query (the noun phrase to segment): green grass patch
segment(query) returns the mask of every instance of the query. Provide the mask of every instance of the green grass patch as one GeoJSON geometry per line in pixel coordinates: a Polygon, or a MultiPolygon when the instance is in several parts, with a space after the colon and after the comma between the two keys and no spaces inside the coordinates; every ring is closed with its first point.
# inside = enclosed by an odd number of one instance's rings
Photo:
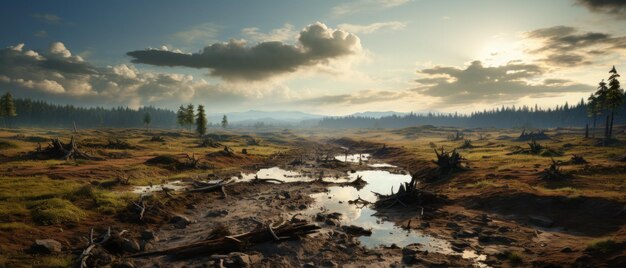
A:
{"type": "Polygon", "coordinates": [[[0,223],[0,230],[3,231],[7,231],[24,230],[28,230],[33,229],[33,227],[27,224],[20,222],[9,222],[7,223],[0,223]]]}
{"type": "Polygon", "coordinates": [[[590,244],[589,245],[586,250],[595,253],[599,253],[604,254],[619,250],[622,246],[622,244],[615,241],[611,239],[607,239],[605,240],[601,240],[595,241],[590,244]]]}
{"type": "Polygon", "coordinates": [[[125,193],[113,192],[91,186],[90,184],[85,186],[81,187],[66,197],[71,201],[89,200],[92,202],[91,204],[98,212],[106,214],[113,214],[126,207],[129,201],[133,198],[133,194],[125,193]]]}
{"type": "Polygon", "coordinates": [[[38,222],[36,223],[47,225],[72,222],[77,222],[86,217],[86,212],[76,206],[71,202],[67,200],[59,198],[50,199],[34,202],[31,207],[31,214],[33,221],[38,222]]]}

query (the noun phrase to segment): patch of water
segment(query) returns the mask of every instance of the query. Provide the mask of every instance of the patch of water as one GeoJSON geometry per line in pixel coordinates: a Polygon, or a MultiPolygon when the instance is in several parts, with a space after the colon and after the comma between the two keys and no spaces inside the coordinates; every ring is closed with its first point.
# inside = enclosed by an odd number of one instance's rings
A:
{"type": "Polygon", "coordinates": [[[345,154],[341,155],[337,155],[336,154],[335,159],[342,162],[356,163],[365,162],[369,161],[370,155],[371,154],[345,154]]]}
{"type": "Polygon", "coordinates": [[[385,163],[377,163],[373,164],[369,164],[368,166],[370,167],[379,168],[397,168],[397,166],[385,163]]]}
{"type": "Polygon", "coordinates": [[[153,192],[162,191],[164,187],[165,188],[177,191],[188,187],[189,185],[184,183],[179,180],[168,182],[164,184],[151,185],[143,186],[134,186],[132,192],[134,193],[148,195],[146,194],[150,194],[153,192]]]}
{"type": "Polygon", "coordinates": [[[312,175],[307,175],[300,172],[288,170],[283,169],[279,167],[271,167],[273,168],[268,168],[260,169],[257,173],[242,174],[240,178],[234,178],[238,181],[249,181],[253,180],[257,176],[261,179],[275,179],[283,181],[288,183],[291,182],[308,182],[316,180],[312,175]]]}
{"type": "MultiPolygon", "coordinates": [[[[390,194],[392,185],[397,191],[400,184],[411,180],[411,175],[397,174],[382,170],[367,170],[349,174],[349,180],[354,180],[359,176],[368,183],[364,188],[358,189],[348,186],[334,186],[328,187],[328,192],[311,195],[316,201],[314,205],[305,212],[312,216],[320,212],[325,212],[329,213],[336,212],[342,213],[341,223],[345,225],[355,225],[372,230],[372,235],[359,237],[361,244],[369,248],[394,244],[401,247],[416,243],[423,245],[424,250],[448,254],[459,254],[452,251],[450,243],[445,240],[426,235],[418,231],[404,229],[375,215],[376,211],[366,206],[358,206],[347,202],[359,197],[370,202],[376,202],[376,196],[373,192],[384,194],[390,194]]],[[[477,262],[477,267],[482,265],[479,261],[484,260],[486,256],[477,254],[473,251],[468,250],[462,254],[464,258],[471,259],[477,262]]]]}

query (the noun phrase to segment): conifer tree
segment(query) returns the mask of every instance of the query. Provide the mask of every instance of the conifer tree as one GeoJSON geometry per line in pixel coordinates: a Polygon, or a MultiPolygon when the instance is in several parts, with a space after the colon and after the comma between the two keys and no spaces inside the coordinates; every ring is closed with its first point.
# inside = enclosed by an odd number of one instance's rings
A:
{"type": "Polygon", "coordinates": [[[196,132],[201,136],[205,135],[207,130],[207,120],[203,105],[198,105],[196,119],[196,132]]]}
{"type": "Polygon", "coordinates": [[[227,116],[225,115],[223,115],[223,118],[221,123],[222,127],[222,128],[226,129],[227,128],[229,123],[228,122],[227,116]]]}
{"type": "Polygon", "coordinates": [[[610,124],[608,127],[608,139],[612,138],[613,126],[615,110],[623,105],[624,101],[624,93],[621,88],[619,80],[616,78],[620,77],[616,70],[614,65],[613,68],[608,72],[611,74],[609,78],[608,88],[606,93],[605,104],[606,109],[610,111],[610,124]]]}
{"type": "Polygon", "coordinates": [[[149,132],[150,129],[149,127],[150,125],[152,120],[151,117],[150,113],[145,113],[143,118],[143,122],[149,132]]]}
{"type": "Polygon", "coordinates": [[[7,93],[0,97],[0,117],[6,118],[6,119],[9,123],[9,128],[11,125],[11,118],[17,116],[16,108],[11,94],[7,92],[7,93]]]}
{"type": "Polygon", "coordinates": [[[190,130],[191,130],[191,126],[193,126],[194,122],[194,106],[193,104],[189,104],[186,109],[185,114],[185,122],[189,129],[190,130]]]}
{"type": "Polygon", "coordinates": [[[186,120],[186,110],[184,106],[182,104],[176,114],[177,119],[177,123],[180,127],[184,129],[185,126],[187,121],[186,120]]]}

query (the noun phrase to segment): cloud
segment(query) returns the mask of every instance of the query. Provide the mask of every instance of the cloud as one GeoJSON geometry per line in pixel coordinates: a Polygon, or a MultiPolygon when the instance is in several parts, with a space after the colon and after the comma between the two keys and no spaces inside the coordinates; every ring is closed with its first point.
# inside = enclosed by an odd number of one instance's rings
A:
{"type": "Polygon", "coordinates": [[[372,90],[363,90],[350,94],[327,95],[301,99],[294,102],[296,103],[314,106],[325,105],[356,105],[383,102],[394,101],[405,98],[413,94],[412,92],[408,91],[372,90]]]}
{"type": "Polygon", "coordinates": [[[536,81],[546,73],[545,69],[535,64],[527,64],[519,62],[511,62],[505,65],[493,67],[483,66],[481,61],[474,61],[468,67],[462,68],[441,66],[425,69],[419,71],[424,77],[416,80],[419,84],[415,91],[428,96],[437,97],[446,104],[489,103],[499,101],[514,101],[524,97],[544,97],[554,93],[573,92],[583,92],[592,90],[592,86],[578,84],[565,80],[548,79],[543,81],[536,81]]]}
{"type": "Polygon", "coordinates": [[[247,81],[264,80],[277,75],[294,72],[301,68],[325,63],[330,60],[354,54],[361,50],[360,40],[356,35],[340,30],[334,30],[319,22],[308,26],[299,33],[297,43],[293,45],[275,41],[262,42],[250,47],[244,40],[233,40],[223,43],[216,43],[206,47],[201,52],[190,54],[152,49],[132,51],[126,54],[133,58],[131,62],[160,66],[179,66],[195,68],[209,68],[211,75],[220,77],[228,81],[247,81]]]}
{"type": "Polygon", "coordinates": [[[212,84],[202,79],[195,78],[191,75],[142,71],[132,65],[122,64],[114,66],[97,67],[75,55],[63,43],[55,42],[42,52],[26,49],[24,43],[0,49],[0,91],[9,89],[16,97],[42,99],[49,101],[85,105],[112,106],[128,105],[135,108],[144,105],[153,105],[174,108],[180,103],[199,102],[210,104],[211,109],[232,109],[233,105],[249,102],[257,103],[262,98],[280,100],[288,89],[275,84],[260,83],[232,84],[226,83],[212,84]]]}
{"type": "Polygon", "coordinates": [[[406,27],[406,23],[401,22],[397,21],[391,21],[387,22],[383,22],[373,23],[368,25],[348,24],[342,24],[338,25],[338,28],[349,32],[356,33],[360,33],[367,34],[387,29],[390,30],[398,30],[402,29],[406,27]]]}
{"type": "Polygon", "coordinates": [[[609,33],[595,32],[584,32],[576,28],[567,26],[554,26],[554,27],[538,29],[525,34],[527,39],[538,42],[539,46],[529,51],[532,54],[541,56],[541,61],[549,65],[571,67],[591,64],[598,55],[615,53],[626,48],[626,36],[615,36],[609,33]]]}
{"type": "Polygon", "coordinates": [[[590,10],[590,11],[599,13],[608,14],[620,19],[626,19],[626,1],[622,0],[576,0],[577,4],[584,6],[590,10]]]}
{"type": "Polygon", "coordinates": [[[44,13],[36,13],[32,15],[34,18],[46,23],[53,24],[57,24],[61,23],[62,19],[58,16],[54,14],[44,13]]]}
{"type": "Polygon", "coordinates": [[[245,37],[251,40],[261,42],[275,41],[284,42],[293,39],[298,33],[294,30],[294,26],[290,24],[286,24],[281,28],[275,29],[268,33],[263,33],[259,31],[260,29],[256,27],[251,27],[242,29],[241,32],[245,37]]]}
{"type": "Polygon", "coordinates": [[[45,30],[41,30],[33,34],[35,37],[44,38],[48,36],[48,34],[45,30]]]}
{"type": "Polygon", "coordinates": [[[184,31],[178,32],[174,34],[172,38],[176,41],[181,41],[185,43],[192,43],[198,41],[204,42],[206,43],[215,41],[215,37],[217,36],[219,32],[221,27],[219,25],[212,23],[205,23],[190,28],[184,31]]]}
{"type": "Polygon", "coordinates": [[[396,7],[405,4],[411,0],[355,0],[355,1],[344,3],[333,7],[331,11],[333,15],[337,16],[366,11],[396,7]]]}

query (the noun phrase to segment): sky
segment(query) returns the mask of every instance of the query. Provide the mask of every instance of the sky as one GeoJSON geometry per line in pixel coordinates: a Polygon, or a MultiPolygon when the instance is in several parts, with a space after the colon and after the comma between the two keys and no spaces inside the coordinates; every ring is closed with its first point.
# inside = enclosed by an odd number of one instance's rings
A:
{"type": "Polygon", "coordinates": [[[132,107],[153,106],[175,109],[182,104],[203,104],[210,113],[262,110],[272,111],[293,110],[328,115],[342,115],[366,111],[426,112],[469,112],[508,105],[551,106],[578,102],[592,93],[614,64],[619,72],[626,67],[626,0],[477,0],[473,1],[453,0],[243,1],[9,1],[0,3],[0,93],[10,92],[17,97],[44,100],[55,103],[105,107],[128,106],[132,107]]]}

